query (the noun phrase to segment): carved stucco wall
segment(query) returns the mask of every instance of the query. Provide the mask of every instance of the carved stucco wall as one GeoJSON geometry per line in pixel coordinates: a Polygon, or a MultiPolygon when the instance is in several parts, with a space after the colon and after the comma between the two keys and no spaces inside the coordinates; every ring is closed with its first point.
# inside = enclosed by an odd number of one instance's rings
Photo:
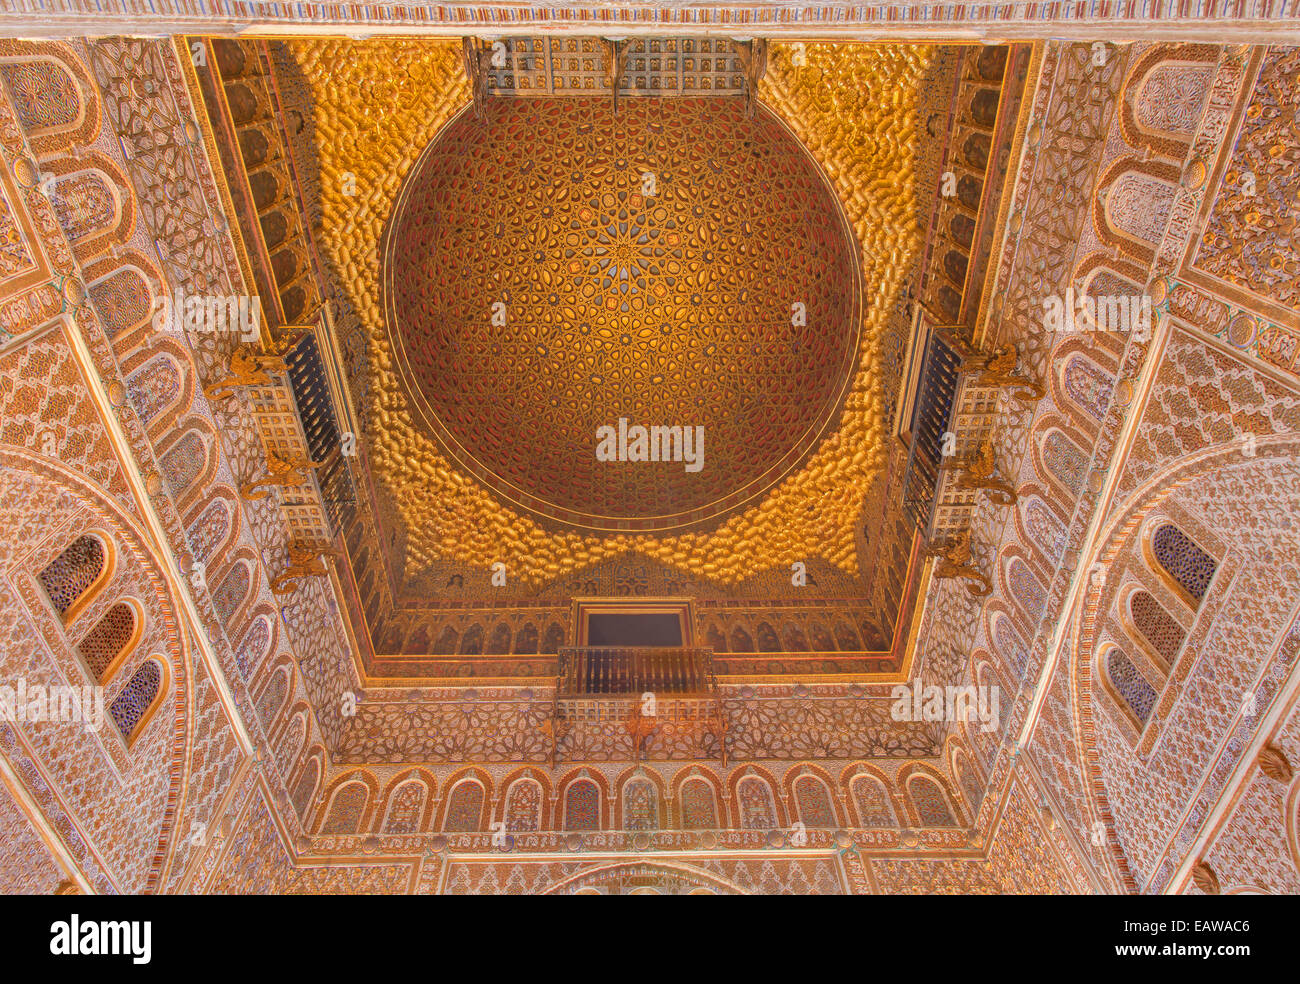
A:
{"type": "MultiPolygon", "coordinates": [[[[1010,406],[999,449],[1028,493],[1014,523],[986,506],[977,520],[977,555],[986,566],[998,561],[997,590],[980,610],[948,583],[935,585],[924,637],[926,682],[998,679],[1019,698],[1005,701],[1001,735],[955,734],[934,761],[959,827],[921,830],[912,848],[900,829],[855,835],[849,851],[828,830],[812,833],[826,859],[802,868],[783,858],[736,875],[748,861],[725,862],[736,885],[864,891],[1085,889],[1089,886],[1180,889],[1171,874],[1199,838],[1225,886],[1284,890],[1294,884],[1295,794],[1248,764],[1238,788],[1218,751],[1243,752],[1258,736],[1227,721],[1251,673],[1286,697],[1288,595],[1255,591],[1248,620],[1211,597],[1191,630],[1203,672],[1231,669],[1232,688],[1208,688],[1220,722],[1203,734],[1180,724],[1193,716],[1173,702],[1157,756],[1180,752],[1186,769],[1159,777],[1170,805],[1158,811],[1121,728],[1083,717],[1068,652],[1050,653],[1039,625],[1055,625],[1072,575],[1057,563],[1053,517],[1065,527],[1063,560],[1080,548],[1085,511],[1037,450],[1049,429],[1067,434],[1105,470],[1125,417],[1122,391],[1099,420],[1070,395],[1061,370],[1072,356],[1087,355],[1105,372],[1136,381],[1146,352],[1075,338],[1050,351],[1008,327],[1028,324],[1045,282],[1064,288],[1100,242],[1088,193],[1060,202],[1059,193],[1098,182],[1099,170],[1128,152],[1110,115],[1148,49],[1136,48],[1095,78],[1088,47],[1051,45],[1036,106],[1043,127],[1018,170],[1019,234],[1027,249],[1004,252],[1005,301],[990,321],[992,335],[1029,342],[1030,363],[1053,388],[1033,417],[1010,406]],[[1049,656],[1057,659],[1019,768],[1011,741],[1029,714],[1030,696],[1049,656]],[[958,776],[967,767],[992,775],[988,793],[971,795],[958,776]],[[1038,579],[1047,615],[1036,622],[1025,599],[1029,576],[1038,579]],[[1225,796],[1232,804],[1207,835],[1199,828],[1225,796]],[[1067,161],[1065,136],[1094,140],[1067,161]],[[1257,663],[1234,662],[1248,635],[1257,663]],[[1074,256],[1060,256],[1058,237],[1082,243],[1074,256]],[[1084,777],[1101,761],[1104,795],[1084,777]],[[1099,817],[1108,835],[1093,845],[1088,832],[1099,817]],[[1043,172],[1071,175],[1054,184],[1043,172]]],[[[342,732],[337,697],[355,684],[328,587],[308,583],[278,613],[266,591],[265,557],[278,565],[284,538],[269,510],[241,503],[208,566],[221,579],[240,560],[251,563],[250,591],[220,620],[207,587],[156,571],[156,582],[188,590],[224,679],[214,680],[201,661],[175,665],[174,686],[193,688],[194,717],[154,716],[139,747],[158,753],[125,787],[97,783],[90,750],[61,781],[79,792],[78,806],[135,796],[139,818],[116,822],[114,806],[89,831],[108,863],[101,869],[81,839],[79,818],[60,813],[40,768],[42,736],[3,732],[5,759],[92,889],[133,891],[165,876],[158,889],[427,891],[552,884],[565,863],[535,858],[518,874],[478,856],[491,848],[489,834],[377,835],[406,764],[373,766],[357,834],[305,834],[290,798],[296,794],[312,828],[326,822],[326,796],[367,770],[331,760],[342,732]],[[169,768],[189,777],[176,823],[164,832],[159,784],[169,768]],[[248,771],[218,692],[228,691],[262,760],[248,771]],[[187,835],[197,822],[209,832],[199,851],[187,835]]],[[[97,517],[65,510],[62,527],[41,526],[21,545],[48,551],[79,522],[139,524],[143,518],[60,332],[80,331],[104,386],[166,351],[181,375],[168,407],[143,420],[128,398],[116,412],[135,468],[148,477],[168,448],[191,430],[214,446],[192,488],[163,490],[150,501],[175,557],[187,558],[196,521],[259,465],[246,409],[236,400],[215,409],[195,395],[194,376],[210,379],[222,354],[211,339],[188,339],[181,349],[150,336],[119,271],[142,270],[146,297],[179,281],[194,290],[229,290],[239,276],[234,256],[185,251],[230,249],[220,235],[184,236],[221,207],[212,176],[176,108],[189,98],[173,50],[155,42],[109,41],[57,51],[82,95],[134,147],[163,119],[172,139],[122,162],[108,136],[96,136],[101,169],[142,189],[164,179],[190,196],[191,210],[150,189],[133,228],[116,220],[109,235],[126,236],[113,256],[80,254],[51,204],[33,188],[7,190],[11,221],[34,234],[45,255],[16,256],[5,287],[11,337],[46,332],[0,351],[22,384],[6,391],[4,444],[36,457],[50,428],[64,472],[84,510],[99,495],[97,517]],[[55,323],[61,285],[79,269],[90,290],[67,323],[55,323]],[[170,242],[164,269],[145,239],[170,242]],[[148,118],[136,102],[158,97],[148,118]]],[[[1173,476],[1183,457],[1235,440],[1246,426],[1261,438],[1256,461],[1234,448],[1208,481],[1167,496],[1165,504],[1223,549],[1232,592],[1245,591],[1278,570],[1294,584],[1294,540],[1269,528],[1265,502],[1294,497],[1294,467],[1262,438],[1296,429],[1294,387],[1223,344],[1212,347],[1196,320],[1168,327],[1140,425],[1116,486],[1115,510],[1145,482],[1173,476]],[[1254,518],[1238,535],[1239,514],[1254,518]]],[[[1177,131],[1161,152],[1182,164],[1222,145],[1232,108],[1264,61],[1254,53],[1197,51],[1186,85],[1203,91],[1201,124],[1177,131]]],[[[824,776],[839,823],[857,823],[852,778],[871,763],[843,759],[821,763],[794,753],[770,776],[782,823],[788,822],[798,775],[824,776]]],[[[1155,270],[1185,242],[1213,188],[1185,188],[1170,202],[1163,241],[1147,243],[1155,270]]],[[[53,162],[68,144],[23,131],[8,99],[0,101],[0,144],[8,174],[24,152],[53,162]]],[[[4,605],[14,650],[56,667],[59,636],[39,633],[29,600],[4,605]]],[[[605,783],[611,824],[629,768],[573,763],[550,778],[549,796],[583,767],[605,783]]],[[[422,822],[441,824],[455,770],[436,766],[429,775],[422,822]]],[[[899,823],[916,824],[902,763],[881,775],[899,823]]],[[[488,768],[490,816],[499,816],[515,765],[488,768]]],[[[733,808],[739,765],[708,777],[723,812],[733,808]]],[[[688,767],[655,768],[666,816],[688,767]]],[[[46,891],[56,872],[36,851],[20,882],[46,891]]],[[[697,833],[670,829],[655,837],[682,856],[698,854],[697,833]]],[[[538,832],[537,850],[569,852],[567,837],[538,832]]],[[[597,844],[616,853],[635,849],[625,834],[609,832],[597,844]]],[[[1294,763],[1294,737],[1283,727],[1274,738],[1294,763]]],[[[1101,484],[1083,472],[1078,487],[1093,497],[1101,484]]],[[[10,810],[18,839],[32,825],[10,810]]],[[[153,624],[176,618],[164,599],[153,624]]],[[[1272,311],[1247,293],[1236,300],[1272,311]]],[[[746,850],[769,850],[760,834],[746,850]]]]}

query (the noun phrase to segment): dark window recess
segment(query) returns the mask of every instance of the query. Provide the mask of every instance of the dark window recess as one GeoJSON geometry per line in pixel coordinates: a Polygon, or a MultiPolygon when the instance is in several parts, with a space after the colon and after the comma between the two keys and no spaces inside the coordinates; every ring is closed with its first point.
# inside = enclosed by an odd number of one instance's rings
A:
{"type": "Polygon", "coordinates": [[[961,361],[956,353],[938,333],[931,335],[926,348],[912,425],[912,437],[908,460],[903,510],[916,528],[926,531],[930,521],[942,458],[943,435],[948,430],[953,408],[961,361]]]}
{"type": "Polygon", "coordinates": [[[347,460],[342,452],[341,439],[333,409],[322,361],[314,334],[306,333],[293,345],[285,356],[294,395],[307,439],[311,460],[324,463],[317,476],[325,507],[335,528],[341,525],[342,506],[355,504],[356,496],[347,460]]]}
{"type": "Polygon", "coordinates": [[[615,646],[658,647],[680,647],[684,645],[680,615],[675,612],[665,613],[593,613],[588,616],[587,635],[587,645],[592,647],[615,646]]]}

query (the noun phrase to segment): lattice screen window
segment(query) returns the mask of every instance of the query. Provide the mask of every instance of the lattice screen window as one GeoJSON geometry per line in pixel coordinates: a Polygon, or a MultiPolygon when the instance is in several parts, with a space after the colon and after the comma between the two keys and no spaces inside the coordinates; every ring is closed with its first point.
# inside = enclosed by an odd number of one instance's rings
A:
{"type": "Polygon", "coordinates": [[[159,695],[163,676],[159,663],[151,659],[141,666],[110,706],[109,714],[125,740],[129,742],[159,695]]]}
{"type": "Polygon", "coordinates": [[[946,797],[933,779],[921,776],[914,776],[909,780],[908,790],[917,813],[920,824],[926,827],[951,827],[957,825],[946,797]]]}
{"type": "Polygon", "coordinates": [[[102,683],[108,670],[124,653],[135,634],[136,624],[136,615],[132,607],[125,603],[117,603],[111,607],[78,645],[77,651],[90,670],[95,680],[102,683]]]}
{"type": "Polygon", "coordinates": [[[56,610],[62,616],[66,615],[76,602],[82,599],[103,573],[107,559],[104,543],[98,536],[87,534],[79,537],[38,574],[38,579],[56,610]]]}
{"type": "MultiPolygon", "coordinates": [[[[632,38],[623,42],[624,63],[619,92],[632,96],[735,95],[745,92],[744,68],[734,42],[724,39],[670,38],[632,38]]],[[[607,95],[610,90],[606,70],[606,51],[599,38],[511,38],[495,42],[503,64],[488,66],[487,77],[488,93],[506,96],[538,96],[607,95]]]]}
{"type": "Polygon", "coordinates": [[[1152,538],[1152,552],[1158,565],[1198,604],[1203,598],[1218,565],[1211,556],[1201,549],[1181,530],[1172,524],[1166,523],[1158,528],[1152,538]]]}
{"type": "Polygon", "coordinates": [[[1128,711],[1144,726],[1147,722],[1156,699],[1156,692],[1140,673],[1127,655],[1117,648],[1112,648],[1106,657],[1106,673],[1114,693],[1123,703],[1128,711]]]}
{"type": "Polygon", "coordinates": [[[594,831],[601,829],[600,816],[600,793],[598,787],[589,780],[577,780],[568,787],[565,798],[564,821],[565,829],[571,831],[594,831]]]}
{"type": "Polygon", "coordinates": [[[452,792],[443,825],[443,830],[451,832],[468,832],[480,830],[484,800],[484,787],[475,781],[466,780],[459,783],[452,792]]]}
{"type": "Polygon", "coordinates": [[[1130,601],[1130,613],[1134,627],[1167,665],[1171,665],[1181,647],[1185,634],[1181,626],[1148,592],[1140,591],[1135,593],[1130,601]]]}

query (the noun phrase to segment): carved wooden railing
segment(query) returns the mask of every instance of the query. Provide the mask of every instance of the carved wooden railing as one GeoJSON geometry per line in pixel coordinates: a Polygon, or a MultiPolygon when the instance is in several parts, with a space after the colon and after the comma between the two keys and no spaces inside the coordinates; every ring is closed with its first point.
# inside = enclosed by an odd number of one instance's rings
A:
{"type": "Polygon", "coordinates": [[[903,510],[915,527],[928,537],[941,472],[944,462],[946,437],[949,433],[959,380],[961,357],[938,331],[931,333],[925,345],[912,418],[904,487],[903,510]]]}
{"type": "Polygon", "coordinates": [[[570,647],[559,650],[559,694],[565,697],[624,697],[649,693],[673,697],[713,696],[716,690],[711,650],[694,648],[588,647],[570,647]]]}
{"type": "Polygon", "coordinates": [[[550,739],[550,760],[552,765],[563,750],[564,740],[575,728],[598,734],[626,735],[632,760],[638,760],[649,743],[664,742],[663,753],[727,760],[726,728],[712,663],[712,650],[700,648],[585,647],[561,648],[554,706],[550,719],[543,725],[550,739]]]}
{"type": "Polygon", "coordinates": [[[997,459],[997,429],[1003,399],[1030,404],[1043,396],[1043,385],[1019,373],[1017,348],[1008,342],[984,352],[973,349],[954,329],[929,329],[923,316],[919,326],[928,333],[912,404],[909,451],[904,490],[904,510],[925,540],[927,555],[940,558],[933,571],[937,578],[968,578],[972,592],[983,597],[991,589],[988,579],[971,560],[971,524],[980,496],[1004,508],[1016,504],[1017,492],[1000,470],[997,459]]]}

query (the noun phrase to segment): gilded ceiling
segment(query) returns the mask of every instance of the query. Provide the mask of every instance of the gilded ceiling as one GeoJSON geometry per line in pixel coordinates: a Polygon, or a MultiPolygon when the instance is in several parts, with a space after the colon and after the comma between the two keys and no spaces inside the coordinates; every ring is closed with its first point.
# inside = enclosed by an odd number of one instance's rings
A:
{"type": "MultiPolygon", "coordinates": [[[[784,122],[829,179],[856,239],[862,298],[855,322],[814,337],[776,319],[793,302],[787,292],[818,284],[807,300],[808,327],[835,325],[852,300],[845,261],[834,254],[809,265],[812,244],[834,235],[832,204],[815,193],[811,166],[728,170],[727,193],[708,200],[723,211],[724,227],[686,221],[700,204],[688,196],[660,203],[682,221],[682,276],[670,289],[665,273],[644,280],[648,309],[622,308],[616,286],[641,260],[615,237],[605,271],[590,257],[583,278],[557,282],[544,294],[526,266],[546,242],[497,271],[477,270],[481,285],[495,272],[514,281],[535,326],[552,297],[608,332],[584,353],[580,339],[550,335],[562,371],[545,372],[535,338],[472,332],[488,346],[466,373],[487,369],[488,379],[465,378],[444,402],[492,392],[461,432],[438,431],[408,397],[412,388],[427,402],[434,387],[405,385],[384,312],[380,250],[394,203],[422,152],[471,100],[456,45],[395,41],[351,42],[300,40],[290,43],[313,98],[323,217],[318,239],[365,327],[369,344],[372,403],[368,453],[375,480],[390,492],[404,520],[407,575],[444,560],[478,566],[503,561],[514,578],[538,583],[632,552],[725,584],[817,555],[856,575],[855,527],[872,479],[886,459],[885,391],[875,367],[889,311],[917,251],[914,161],[918,87],[932,53],[926,46],[800,46],[796,66],[792,46],[774,46],[760,96],[766,108],[751,125],[758,145],[797,161],[784,122]],[[593,421],[614,425],[620,406],[631,406],[663,375],[665,400],[705,396],[700,423],[730,430],[729,442],[715,442],[719,477],[727,482],[694,499],[668,470],[635,511],[641,517],[687,511],[716,523],[684,532],[618,532],[563,529],[540,517],[554,506],[619,519],[624,489],[594,487],[567,462],[564,430],[545,437],[540,450],[558,457],[548,487],[527,456],[539,449],[514,432],[520,420],[585,413],[572,439],[583,438],[590,467],[593,421]],[[786,352],[755,354],[733,338],[694,364],[710,342],[707,330],[676,334],[670,346],[651,344],[661,325],[691,303],[693,280],[711,305],[748,304],[776,346],[804,346],[802,372],[790,373],[775,408],[744,416],[746,394],[769,389],[786,352]],[[757,237],[751,254],[722,241],[747,215],[757,237]],[[852,365],[839,403],[837,351],[852,365]],[[553,490],[556,474],[574,479],[564,501],[553,490]],[[514,373],[531,361],[531,388],[519,388],[514,373]],[[746,443],[746,434],[779,432],[772,444],[746,443]],[[767,371],[763,385],[745,384],[742,375],[767,371]],[[476,453],[447,453],[463,437],[476,453]],[[743,413],[733,422],[720,413],[727,404],[743,413]],[[805,404],[792,397],[812,380],[805,404]],[[509,483],[532,497],[504,494],[509,483]],[[603,368],[591,379],[597,351],[603,368]]],[[[488,323],[491,291],[446,282],[453,269],[435,258],[397,282],[410,304],[452,305],[462,325],[488,323]]],[[[528,161],[562,175],[562,132],[515,126],[516,155],[483,191],[500,207],[510,181],[527,183],[528,161]]],[[[638,120],[664,119],[661,100],[624,100],[618,112],[628,146],[646,145],[638,120]]],[[[525,197],[519,207],[532,217],[511,235],[556,237],[562,226],[538,221],[546,204],[525,197]]],[[[708,168],[708,158],[691,160],[662,133],[651,150],[672,168],[708,168]]],[[[576,202],[596,191],[618,196],[620,176],[589,171],[576,202]]],[[[718,156],[744,139],[701,127],[693,139],[718,156]]],[[[435,360],[472,339],[444,333],[424,355],[435,360]]],[[[528,107],[490,110],[505,115],[543,112],[545,100],[528,107]]],[[[583,215],[578,231],[599,230],[603,216],[583,215]]],[[[488,127],[486,140],[505,141],[505,132],[488,127]]],[[[561,275],[554,258],[537,268],[561,275]]],[[[448,264],[468,250],[442,252],[448,264]]]]}
{"type": "Polygon", "coordinates": [[[418,425],[424,421],[447,457],[514,507],[575,526],[609,530],[660,530],[700,524],[752,502],[799,464],[837,418],[857,358],[858,298],[854,249],[846,223],[824,179],[790,133],[765,110],[750,121],[737,98],[627,100],[616,115],[608,98],[487,99],[485,121],[465,111],[438,135],[409,176],[389,229],[382,265],[390,343],[418,425]],[[638,427],[676,427],[645,448],[650,461],[601,460],[618,447],[612,439],[598,456],[596,434],[614,438],[620,420],[634,454],[638,427]]]}

